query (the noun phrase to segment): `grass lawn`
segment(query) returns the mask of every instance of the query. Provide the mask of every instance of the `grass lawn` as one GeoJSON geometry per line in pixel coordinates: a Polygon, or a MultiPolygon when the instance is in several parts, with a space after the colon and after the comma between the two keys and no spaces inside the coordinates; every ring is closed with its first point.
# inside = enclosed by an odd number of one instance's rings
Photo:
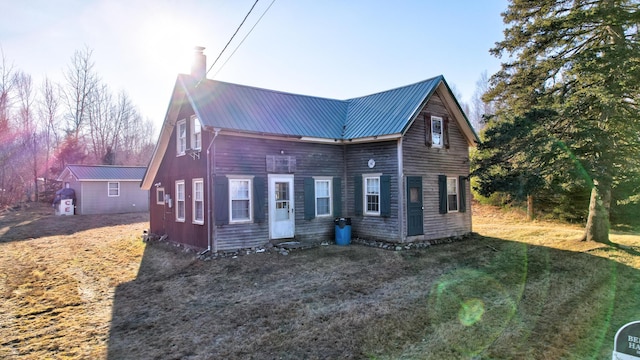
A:
{"type": "Polygon", "coordinates": [[[269,252],[209,261],[196,260],[193,254],[164,243],[143,244],[139,238],[148,221],[146,214],[54,217],[50,208],[33,208],[0,214],[0,359],[82,358],[93,359],[469,359],[611,359],[614,334],[621,325],[640,319],[640,235],[612,233],[611,240],[627,247],[621,249],[577,241],[583,231],[580,227],[548,222],[526,222],[520,215],[480,206],[474,206],[474,231],[480,234],[467,241],[433,246],[427,249],[395,252],[360,246],[330,246],[292,252],[287,256],[269,252]]]}

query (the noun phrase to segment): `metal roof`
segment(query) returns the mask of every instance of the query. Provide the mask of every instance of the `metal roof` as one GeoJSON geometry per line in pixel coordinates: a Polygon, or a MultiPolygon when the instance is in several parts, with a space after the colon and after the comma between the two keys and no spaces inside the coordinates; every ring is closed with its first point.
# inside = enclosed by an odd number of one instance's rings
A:
{"type": "Polygon", "coordinates": [[[349,100],[349,107],[345,124],[344,139],[352,139],[402,133],[415,114],[422,106],[424,101],[433,93],[443,77],[439,76],[421,82],[362,97],[349,100]]]}
{"type": "Polygon", "coordinates": [[[67,170],[77,179],[81,181],[113,180],[128,181],[139,181],[143,179],[147,167],[122,166],[106,165],[68,165],[60,176],[62,178],[67,170]]]}
{"type": "Polygon", "coordinates": [[[229,129],[268,134],[273,134],[293,136],[304,136],[341,139],[342,127],[346,116],[348,103],[343,101],[288,93],[211,80],[204,80],[198,84],[189,76],[182,76],[181,78],[189,98],[193,103],[194,110],[204,125],[229,129]]]}
{"type": "Polygon", "coordinates": [[[335,139],[350,139],[402,133],[426,99],[433,93],[443,77],[439,76],[421,82],[366,96],[345,100],[330,99],[282,92],[206,79],[198,83],[190,76],[182,75],[180,79],[196,113],[204,125],[222,128],[268,134],[335,139]]]}

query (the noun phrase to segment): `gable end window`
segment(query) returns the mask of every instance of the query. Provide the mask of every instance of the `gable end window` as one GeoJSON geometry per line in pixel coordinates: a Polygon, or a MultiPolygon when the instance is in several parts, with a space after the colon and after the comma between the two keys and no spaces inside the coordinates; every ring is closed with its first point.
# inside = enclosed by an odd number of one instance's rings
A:
{"type": "Polygon", "coordinates": [[[194,116],[191,117],[191,144],[190,148],[194,150],[201,150],[202,135],[201,132],[201,125],[200,121],[198,117],[194,115],[194,116]]]}
{"type": "Polygon", "coordinates": [[[164,205],[164,195],[165,197],[164,191],[164,187],[157,187],[156,190],[156,204],[160,205],[164,205]]]}
{"type": "Polygon", "coordinates": [[[437,147],[439,148],[443,146],[443,120],[441,117],[431,116],[431,143],[433,147],[437,147]]]}
{"type": "Polygon", "coordinates": [[[175,184],[176,208],[175,212],[176,216],[176,222],[185,222],[185,184],[184,180],[178,180],[175,184]]]}
{"type": "Polygon", "coordinates": [[[427,147],[440,148],[444,148],[448,149],[450,147],[449,140],[449,120],[447,116],[433,116],[429,113],[425,113],[424,117],[425,119],[425,144],[427,147]]]}
{"type": "Polygon", "coordinates": [[[194,179],[192,188],[193,194],[193,223],[202,225],[204,222],[204,184],[202,178],[198,179],[194,179]]]}
{"type": "Polygon", "coordinates": [[[108,182],[108,197],[118,197],[120,194],[120,183],[118,182],[108,182]]]}
{"type": "Polygon", "coordinates": [[[187,128],[186,119],[182,119],[177,122],[176,127],[176,155],[179,156],[185,155],[186,151],[186,143],[187,139],[186,138],[187,128]]]}

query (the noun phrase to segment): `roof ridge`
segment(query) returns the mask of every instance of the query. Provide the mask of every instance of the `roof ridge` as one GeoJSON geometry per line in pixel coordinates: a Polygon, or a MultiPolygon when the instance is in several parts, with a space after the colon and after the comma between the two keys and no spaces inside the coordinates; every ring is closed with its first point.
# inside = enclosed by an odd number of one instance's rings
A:
{"type": "MultiPolygon", "coordinates": [[[[346,102],[347,100],[343,100],[334,98],[312,95],[296,93],[289,91],[278,90],[249,85],[229,82],[225,81],[210,79],[205,79],[201,82],[206,82],[217,83],[231,86],[240,87],[261,91],[275,93],[283,95],[287,95],[299,97],[304,97],[318,99],[340,102],[346,102]]],[[[190,78],[191,75],[181,74],[181,76],[185,77],[190,78]]]]}
{"type": "Polygon", "coordinates": [[[444,75],[439,75],[424,80],[415,82],[415,83],[404,85],[389,89],[357,97],[351,98],[345,100],[350,102],[352,102],[351,101],[367,97],[386,93],[399,90],[402,89],[433,81],[437,79],[441,80],[444,79],[444,75]]]}

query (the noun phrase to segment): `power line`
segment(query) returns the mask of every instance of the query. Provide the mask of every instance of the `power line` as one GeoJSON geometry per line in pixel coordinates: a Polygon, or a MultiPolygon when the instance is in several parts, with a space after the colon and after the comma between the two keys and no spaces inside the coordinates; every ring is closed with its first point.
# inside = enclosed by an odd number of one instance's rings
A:
{"type": "Polygon", "coordinates": [[[272,0],[271,4],[269,5],[260,17],[249,31],[243,38],[233,51],[231,54],[220,67],[214,74],[212,77],[213,79],[217,75],[231,58],[236,52],[246,39],[251,33],[265,15],[267,12],[275,2],[277,0],[272,0]]]}
{"type": "Polygon", "coordinates": [[[232,41],[240,29],[255,7],[259,0],[256,0],[253,5],[240,24],[225,46],[219,54],[218,56],[209,68],[205,74],[206,75],[210,71],[220,58],[226,49],[232,41]]]}

